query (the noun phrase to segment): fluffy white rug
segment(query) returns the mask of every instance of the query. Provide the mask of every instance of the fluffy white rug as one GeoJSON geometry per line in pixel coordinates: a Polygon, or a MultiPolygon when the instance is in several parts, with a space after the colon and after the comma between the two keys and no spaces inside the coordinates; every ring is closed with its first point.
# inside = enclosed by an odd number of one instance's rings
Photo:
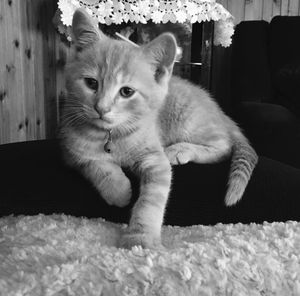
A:
{"type": "Polygon", "coordinates": [[[5,217],[0,219],[0,295],[10,296],[35,295],[68,295],[127,296],[155,295],[159,296],[220,295],[300,295],[300,223],[296,222],[255,224],[245,225],[240,224],[228,225],[181,227],[164,227],[162,235],[166,250],[146,250],[136,247],[131,250],[117,249],[116,244],[124,225],[113,224],[100,219],[87,219],[61,215],[39,216],[5,217]]]}

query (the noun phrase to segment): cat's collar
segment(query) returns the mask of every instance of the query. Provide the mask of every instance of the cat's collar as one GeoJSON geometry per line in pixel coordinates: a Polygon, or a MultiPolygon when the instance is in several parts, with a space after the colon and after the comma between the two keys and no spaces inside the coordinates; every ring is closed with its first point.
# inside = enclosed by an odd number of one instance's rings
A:
{"type": "Polygon", "coordinates": [[[112,130],[107,130],[107,137],[106,142],[104,146],[104,151],[108,153],[111,153],[112,147],[112,130]]]}

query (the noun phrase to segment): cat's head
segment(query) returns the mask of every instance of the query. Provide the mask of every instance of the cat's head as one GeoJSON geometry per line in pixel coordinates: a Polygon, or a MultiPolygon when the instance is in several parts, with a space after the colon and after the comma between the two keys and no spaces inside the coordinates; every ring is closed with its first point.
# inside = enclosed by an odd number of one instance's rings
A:
{"type": "Polygon", "coordinates": [[[71,113],[77,109],[78,119],[80,116],[80,122],[89,121],[101,128],[111,129],[115,127],[133,123],[157,111],[163,103],[168,90],[168,83],[171,76],[177,48],[175,37],[171,34],[167,33],[161,35],[149,43],[141,46],[135,46],[125,41],[110,38],[98,29],[97,25],[84,10],[80,9],[75,12],[72,25],[74,44],[74,56],[67,66],[66,75],[66,85],[68,94],[65,108],[71,113]]]}

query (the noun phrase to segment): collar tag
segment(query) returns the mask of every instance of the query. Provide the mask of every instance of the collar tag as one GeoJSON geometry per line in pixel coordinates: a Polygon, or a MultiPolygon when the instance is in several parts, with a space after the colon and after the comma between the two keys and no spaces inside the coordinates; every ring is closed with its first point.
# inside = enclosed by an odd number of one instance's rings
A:
{"type": "Polygon", "coordinates": [[[108,136],[105,144],[104,147],[105,152],[110,153],[111,153],[112,147],[112,139],[111,135],[112,131],[110,130],[108,130],[108,136]]]}

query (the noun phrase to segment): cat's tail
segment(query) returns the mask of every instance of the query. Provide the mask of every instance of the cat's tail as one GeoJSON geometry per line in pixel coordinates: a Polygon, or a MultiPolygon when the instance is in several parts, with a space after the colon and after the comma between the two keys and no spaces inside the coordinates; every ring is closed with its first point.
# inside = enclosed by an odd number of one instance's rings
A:
{"type": "Polygon", "coordinates": [[[249,181],[253,171],[258,161],[258,157],[256,153],[249,143],[247,139],[240,133],[235,135],[233,140],[232,153],[232,160],[230,169],[228,187],[227,192],[225,198],[225,203],[227,206],[231,206],[237,203],[241,199],[247,185],[249,181]]]}

